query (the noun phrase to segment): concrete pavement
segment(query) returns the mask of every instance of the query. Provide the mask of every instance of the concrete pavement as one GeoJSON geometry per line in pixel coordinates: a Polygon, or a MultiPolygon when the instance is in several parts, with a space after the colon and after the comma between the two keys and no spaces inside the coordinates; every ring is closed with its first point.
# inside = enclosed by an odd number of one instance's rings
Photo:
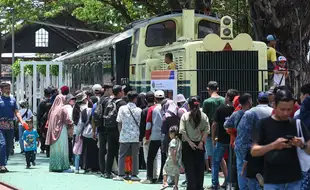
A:
{"type": "MultiPolygon", "coordinates": [[[[0,181],[15,187],[20,190],[85,190],[83,189],[92,190],[102,189],[111,190],[157,190],[161,188],[161,184],[156,184],[146,185],[138,183],[134,183],[130,184],[125,182],[118,182],[111,180],[104,179],[97,175],[91,175],[68,173],[55,173],[49,172],[48,166],[49,164],[49,159],[45,157],[45,154],[37,154],[36,166],[35,166],[30,169],[26,169],[25,166],[26,164],[24,155],[17,153],[10,158],[7,168],[11,171],[8,173],[0,174],[0,181]]],[[[206,173],[205,178],[205,186],[209,186],[211,183],[211,175],[206,173]]],[[[146,175],[146,171],[141,171],[139,175],[140,179],[144,179],[146,175]]],[[[180,183],[184,180],[184,175],[181,175],[180,183]]],[[[4,186],[3,189],[0,185],[0,190],[4,190],[4,186]]],[[[180,187],[179,187],[179,189],[185,189],[180,187]]],[[[221,179],[221,183],[224,181],[221,179]]]]}

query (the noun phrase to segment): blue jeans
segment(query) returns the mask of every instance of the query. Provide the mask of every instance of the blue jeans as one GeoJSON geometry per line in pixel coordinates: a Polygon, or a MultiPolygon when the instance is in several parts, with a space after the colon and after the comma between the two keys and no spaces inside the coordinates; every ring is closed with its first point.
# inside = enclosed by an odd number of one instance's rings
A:
{"type": "MultiPolygon", "coordinates": [[[[229,149],[229,144],[224,144],[219,142],[218,141],[213,149],[212,169],[212,185],[213,187],[217,187],[219,184],[219,177],[218,179],[219,170],[221,162],[222,159],[226,150],[229,149]]],[[[228,180],[230,179],[225,179],[228,180]]]]}
{"type": "Polygon", "coordinates": [[[301,188],[301,181],[297,181],[293,182],[284,184],[264,184],[264,190],[300,190],[301,188]]]}
{"type": "Polygon", "coordinates": [[[248,189],[251,190],[262,190],[262,189],[259,184],[256,178],[247,178],[248,184],[248,189]]]}
{"type": "Polygon", "coordinates": [[[23,134],[25,130],[23,126],[19,124],[18,126],[19,136],[19,142],[21,151],[24,152],[24,145],[23,134]]]}
{"type": "Polygon", "coordinates": [[[74,155],[75,161],[75,170],[78,171],[79,170],[80,162],[80,155],[74,155]]]}
{"type": "Polygon", "coordinates": [[[237,169],[238,181],[239,189],[242,190],[247,190],[249,189],[247,183],[248,185],[248,181],[246,177],[243,177],[246,176],[246,171],[242,177],[242,175],[241,175],[244,162],[245,156],[246,158],[247,150],[245,150],[235,149],[236,158],[237,164],[237,169]]]}
{"type": "Polygon", "coordinates": [[[14,133],[13,129],[7,130],[0,129],[0,166],[5,166],[7,163],[7,161],[11,152],[13,145],[13,139],[14,133]]]}
{"type": "Polygon", "coordinates": [[[309,190],[310,188],[310,170],[307,172],[302,172],[302,179],[301,190],[309,190]]]}

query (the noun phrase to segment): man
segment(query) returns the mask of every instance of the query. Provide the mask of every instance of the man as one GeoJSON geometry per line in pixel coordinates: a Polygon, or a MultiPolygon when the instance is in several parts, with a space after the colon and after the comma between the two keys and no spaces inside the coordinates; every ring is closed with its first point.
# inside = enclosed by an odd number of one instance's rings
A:
{"type": "Polygon", "coordinates": [[[44,153],[45,150],[46,152],[47,157],[49,157],[49,146],[45,145],[45,139],[47,131],[47,128],[45,128],[47,120],[48,120],[48,114],[51,107],[52,106],[51,99],[52,92],[50,88],[48,88],[44,90],[44,96],[40,103],[39,103],[37,111],[37,118],[38,124],[37,128],[39,129],[40,142],[41,146],[40,145],[41,153],[44,153]]]}
{"type": "MultiPolygon", "coordinates": [[[[300,99],[301,103],[302,104],[306,98],[310,96],[310,83],[309,83],[307,84],[306,84],[302,86],[300,91],[301,91],[300,99]]],[[[299,109],[295,112],[294,117],[294,118],[298,118],[298,117],[300,113],[300,109],[299,109]]]]}
{"type": "MultiPolygon", "coordinates": [[[[120,107],[119,112],[117,116],[117,120],[120,132],[119,143],[120,143],[119,156],[119,176],[114,179],[117,180],[123,180],[125,175],[125,158],[129,150],[131,150],[132,160],[132,175],[130,179],[133,181],[141,181],[138,177],[139,167],[139,134],[140,129],[139,129],[142,110],[136,106],[136,103],[138,95],[136,92],[130,91],[128,95],[129,104],[120,107]]],[[[130,178],[125,178],[128,179],[130,178]]]]}
{"type": "Polygon", "coordinates": [[[277,57],[275,47],[277,42],[275,36],[273,35],[268,35],[266,39],[267,39],[267,47],[268,45],[267,52],[267,60],[268,76],[269,86],[274,86],[272,85],[273,71],[274,69],[277,65],[277,57]]]}
{"type": "MultiPolygon", "coordinates": [[[[208,116],[210,124],[212,125],[213,121],[213,117],[215,113],[217,108],[225,103],[225,98],[221,96],[218,94],[219,88],[218,83],[215,81],[210,81],[208,84],[207,88],[208,94],[211,97],[203,101],[202,111],[208,116]]],[[[208,170],[212,162],[213,151],[212,138],[211,140],[212,128],[211,131],[206,140],[205,149],[206,149],[205,158],[206,166],[208,170]],[[209,162],[209,156],[210,158],[210,165],[209,162]]],[[[221,165],[224,166],[225,162],[224,158],[221,165]]]]}
{"type": "Polygon", "coordinates": [[[107,151],[107,134],[103,121],[103,113],[105,109],[106,104],[110,99],[111,94],[112,96],[112,86],[107,84],[106,83],[104,90],[103,95],[100,99],[95,105],[96,109],[95,107],[93,114],[92,112],[93,118],[93,139],[97,139],[96,134],[97,131],[99,135],[99,160],[100,172],[102,176],[104,176],[106,169],[106,158],[105,158],[107,151]]]}
{"type": "MultiPolygon", "coordinates": [[[[268,93],[264,92],[260,92],[258,95],[258,105],[250,110],[246,111],[240,120],[239,124],[237,127],[237,137],[235,143],[235,150],[237,158],[237,166],[238,176],[239,188],[242,189],[247,189],[248,186],[250,188],[247,184],[253,184],[253,183],[249,183],[249,181],[241,175],[242,169],[247,152],[248,152],[252,145],[253,141],[252,137],[253,131],[256,131],[258,121],[261,119],[271,116],[272,111],[273,109],[272,108],[268,106],[269,101],[268,98],[268,93]]],[[[254,183],[257,183],[255,180],[254,183]]]]}
{"type": "Polygon", "coordinates": [[[252,156],[264,156],[264,189],[268,190],[274,189],[285,190],[283,189],[296,190],[301,190],[301,180],[302,179],[301,172],[305,170],[301,165],[299,161],[300,159],[298,155],[304,152],[310,155],[310,136],[308,131],[302,123],[297,123],[296,120],[290,120],[290,116],[294,105],[294,99],[292,94],[288,89],[276,91],[275,98],[275,104],[274,108],[275,112],[272,116],[261,120],[258,127],[259,131],[257,141],[255,141],[251,151],[252,156]],[[300,137],[300,136],[304,137],[304,143],[300,137]]]}
{"type": "Polygon", "coordinates": [[[127,104],[122,98],[124,97],[124,93],[122,87],[119,85],[115,85],[113,88],[113,92],[114,98],[109,100],[106,104],[105,106],[104,117],[104,125],[107,135],[108,150],[107,153],[107,160],[105,170],[106,168],[106,173],[104,177],[108,179],[112,179],[113,178],[112,173],[112,169],[114,161],[114,159],[118,159],[119,144],[119,140],[120,136],[117,124],[117,118],[120,107],[127,104]]]}
{"type": "Polygon", "coordinates": [[[61,94],[65,96],[69,94],[70,91],[68,86],[62,86],[60,90],[61,90],[61,94]]]}
{"type": "MultiPolygon", "coordinates": [[[[234,98],[238,95],[238,91],[234,89],[229,89],[226,94],[225,99],[225,104],[221,105],[217,108],[213,117],[212,132],[212,143],[214,147],[213,153],[212,166],[212,187],[209,189],[219,189],[219,181],[218,177],[220,164],[223,158],[225,151],[229,149],[230,140],[230,136],[227,134],[225,128],[224,130],[224,125],[225,121],[229,118],[234,111],[233,102],[234,98]]],[[[225,181],[227,182],[227,175],[225,181]]],[[[227,168],[226,171],[222,171],[227,173],[227,168]]]]}
{"type": "Polygon", "coordinates": [[[171,70],[176,70],[177,68],[177,66],[175,62],[173,62],[173,54],[171,53],[167,53],[165,56],[165,62],[168,66],[168,68],[166,69],[171,70]]]}
{"type": "MultiPolygon", "coordinates": [[[[165,97],[165,93],[161,90],[157,90],[155,93],[155,99],[156,105],[153,106],[149,108],[147,115],[146,133],[145,134],[146,141],[145,144],[149,144],[149,149],[147,159],[147,179],[142,182],[142,183],[147,184],[154,183],[158,179],[153,179],[153,164],[158,151],[161,146],[162,133],[161,130],[163,122],[163,116],[161,110],[162,107],[161,104],[165,97]]],[[[160,175],[159,178],[161,177],[160,175]]]]}
{"type": "Polygon", "coordinates": [[[14,116],[16,116],[18,120],[22,125],[23,126],[27,124],[23,121],[23,120],[18,110],[16,101],[14,97],[10,94],[10,89],[11,87],[9,83],[1,83],[0,87],[1,89],[2,94],[0,97],[0,173],[8,172],[8,170],[5,166],[7,165],[7,161],[9,157],[13,145],[14,125],[14,116]]]}
{"type": "Polygon", "coordinates": [[[98,99],[99,101],[101,96],[102,86],[99,84],[95,84],[94,86],[93,84],[92,90],[94,94],[98,99]]]}

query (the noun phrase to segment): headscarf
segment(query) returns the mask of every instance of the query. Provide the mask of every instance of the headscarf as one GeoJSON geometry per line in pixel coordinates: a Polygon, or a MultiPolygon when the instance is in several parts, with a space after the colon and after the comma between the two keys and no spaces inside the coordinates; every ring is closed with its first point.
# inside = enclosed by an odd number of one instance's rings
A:
{"type": "Polygon", "coordinates": [[[300,110],[299,119],[304,123],[308,130],[310,129],[310,97],[307,97],[302,103],[300,110]]]}
{"type": "Polygon", "coordinates": [[[178,112],[177,108],[178,108],[176,104],[175,104],[173,100],[167,99],[167,100],[164,104],[163,106],[162,104],[162,112],[163,112],[165,117],[168,118],[166,117],[170,117],[173,115],[171,114],[177,115],[177,110],[178,112]]]}
{"type": "Polygon", "coordinates": [[[49,112],[48,119],[48,130],[46,136],[46,145],[51,145],[55,143],[58,139],[60,136],[62,129],[64,125],[68,125],[73,123],[72,120],[71,120],[67,110],[64,106],[65,102],[65,96],[60,94],[61,95],[56,96],[55,100],[49,112]]]}

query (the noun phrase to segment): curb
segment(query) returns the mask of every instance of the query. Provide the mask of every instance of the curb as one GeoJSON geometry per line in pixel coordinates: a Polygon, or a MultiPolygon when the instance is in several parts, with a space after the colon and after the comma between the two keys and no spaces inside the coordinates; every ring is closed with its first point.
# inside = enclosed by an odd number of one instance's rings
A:
{"type": "Polygon", "coordinates": [[[11,185],[5,183],[0,181],[0,185],[2,185],[13,190],[20,190],[16,188],[11,186],[11,185]]]}

